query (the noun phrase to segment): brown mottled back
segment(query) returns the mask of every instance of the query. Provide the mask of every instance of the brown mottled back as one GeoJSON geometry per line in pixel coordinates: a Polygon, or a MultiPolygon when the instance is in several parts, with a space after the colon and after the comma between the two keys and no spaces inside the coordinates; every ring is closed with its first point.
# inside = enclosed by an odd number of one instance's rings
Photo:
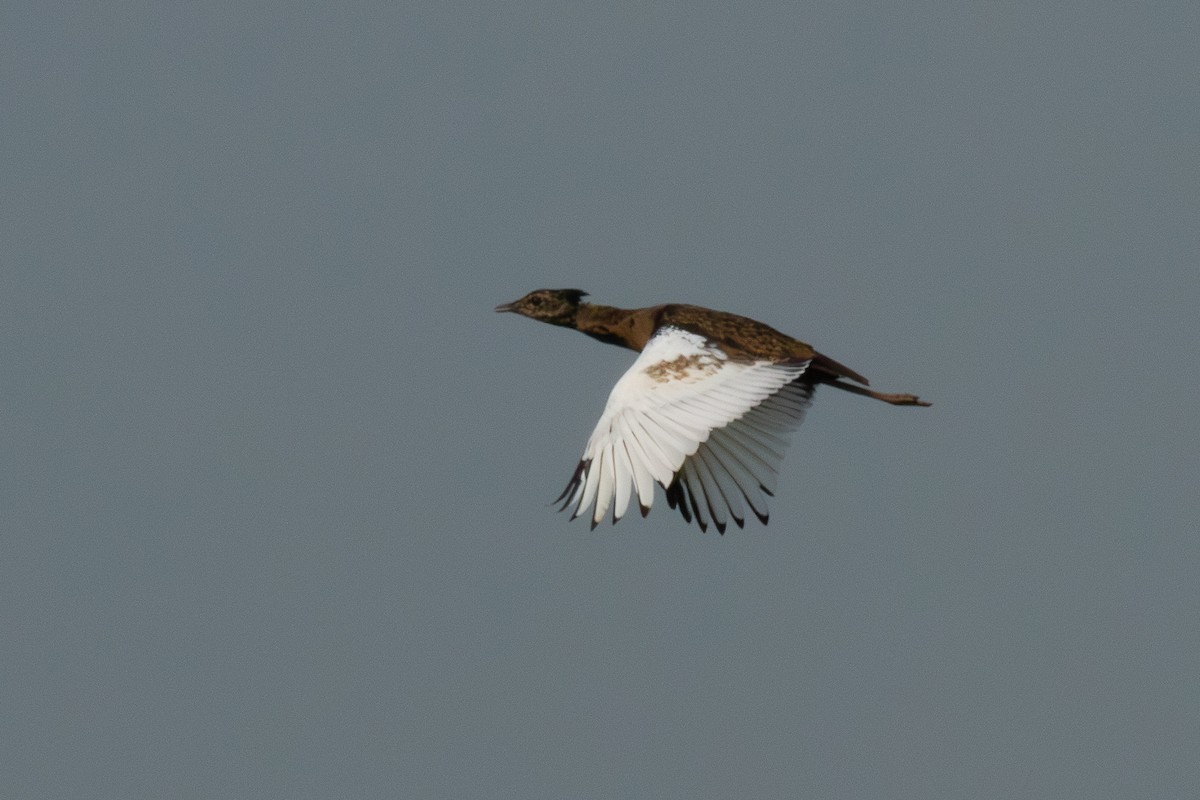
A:
{"type": "Polygon", "coordinates": [[[731,357],[781,362],[810,360],[815,353],[811,346],[784,334],[765,324],[743,316],[690,305],[673,304],[663,307],[659,318],[661,326],[671,325],[703,336],[721,346],[731,357]]]}
{"type": "Polygon", "coordinates": [[[664,307],[660,319],[662,325],[673,325],[704,336],[722,346],[731,357],[781,362],[796,361],[810,361],[814,372],[836,377],[846,377],[865,385],[869,382],[863,376],[820,353],[806,343],[789,336],[759,321],[738,315],[690,305],[669,305],[664,307]]]}

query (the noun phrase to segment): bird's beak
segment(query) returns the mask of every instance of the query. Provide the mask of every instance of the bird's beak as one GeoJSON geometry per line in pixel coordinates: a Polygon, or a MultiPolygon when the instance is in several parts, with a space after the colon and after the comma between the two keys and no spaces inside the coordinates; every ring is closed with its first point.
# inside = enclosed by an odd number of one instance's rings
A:
{"type": "Polygon", "coordinates": [[[515,311],[516,302],[499,305],[495,307],[495,312],[511,312],[515,311]]]}

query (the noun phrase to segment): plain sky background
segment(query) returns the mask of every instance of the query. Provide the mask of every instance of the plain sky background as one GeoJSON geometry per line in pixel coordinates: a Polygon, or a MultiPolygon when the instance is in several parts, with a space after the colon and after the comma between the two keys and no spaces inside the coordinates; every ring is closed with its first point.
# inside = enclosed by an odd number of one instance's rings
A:
{"type": "Polygon", "coordinates": [[[0,14],[0,493],[0,798],[1192,798],[1200,796],[1200,324],[1200,3],[1183,2],[547,3],[13,3],[0,14]],[[751,315],[809,342],[890,390],[918,392],[935,407],[907,410],[824,390],[793,442],[769,525],[704,535],[665,509],[592,532],[546,505],[567,481],[610,388],[634,355],[491,309],[542,286],[586,288],[597,302],[633,307],[678,300],[751,315]]]}

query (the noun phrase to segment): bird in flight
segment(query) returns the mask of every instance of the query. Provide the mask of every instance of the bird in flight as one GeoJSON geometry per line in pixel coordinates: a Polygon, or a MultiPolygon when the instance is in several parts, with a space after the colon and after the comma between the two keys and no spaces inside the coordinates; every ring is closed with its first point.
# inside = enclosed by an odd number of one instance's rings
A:
{"type": "Polygon", "coordinates": [[[625,514],[634,495],[644,518],[653,504],[655,483],[663,487],[669,506],[706,531],[710,522],[723,534],[730,519],[742,528],[747,506],[764,525],[768,522],[767,497],[772,495],[790,433],[799,426],[819,383],[898,406],[930,406],[913,394],[884,394],[868,388],[868,379],[801,342],[753,319],[696,306],[669,304],[630,310],[583,302],[586,292],[575,289],[541,289],[495,309],[580,331],[600,341],[641,353],[614,387],[573,475],[558,500],[561,511],[573,506],[572,520],[590,511],[593,530],[611,508],[613,524],[625,514]]]}

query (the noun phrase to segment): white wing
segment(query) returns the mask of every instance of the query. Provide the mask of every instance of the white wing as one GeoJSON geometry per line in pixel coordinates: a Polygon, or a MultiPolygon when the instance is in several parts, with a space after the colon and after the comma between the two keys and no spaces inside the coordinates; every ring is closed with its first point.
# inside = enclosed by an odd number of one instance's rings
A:
{"type": "Polygon", "coordinates": [[[574,504],[573,519],[593,506],[592,527],[599,523],[613,504],[613,523],[624,515],[635,492],[643,516],[652,506],[655,482],[666,489],[668,502],[690,522],[693,514],[703,530],[711,519],[723,533],[729,517],[743,525],[743,499],[764,523],[767,515],[765,495],[770,495],[787,442],[786,436],[799,425],[810,401],[812,386],[794,382],[805,370],[809,362],[736,361],[702,336],[670,326],[655,333],[631,368],[616,383],[573,477],[559,499],[565,508],[574,504]]]}

